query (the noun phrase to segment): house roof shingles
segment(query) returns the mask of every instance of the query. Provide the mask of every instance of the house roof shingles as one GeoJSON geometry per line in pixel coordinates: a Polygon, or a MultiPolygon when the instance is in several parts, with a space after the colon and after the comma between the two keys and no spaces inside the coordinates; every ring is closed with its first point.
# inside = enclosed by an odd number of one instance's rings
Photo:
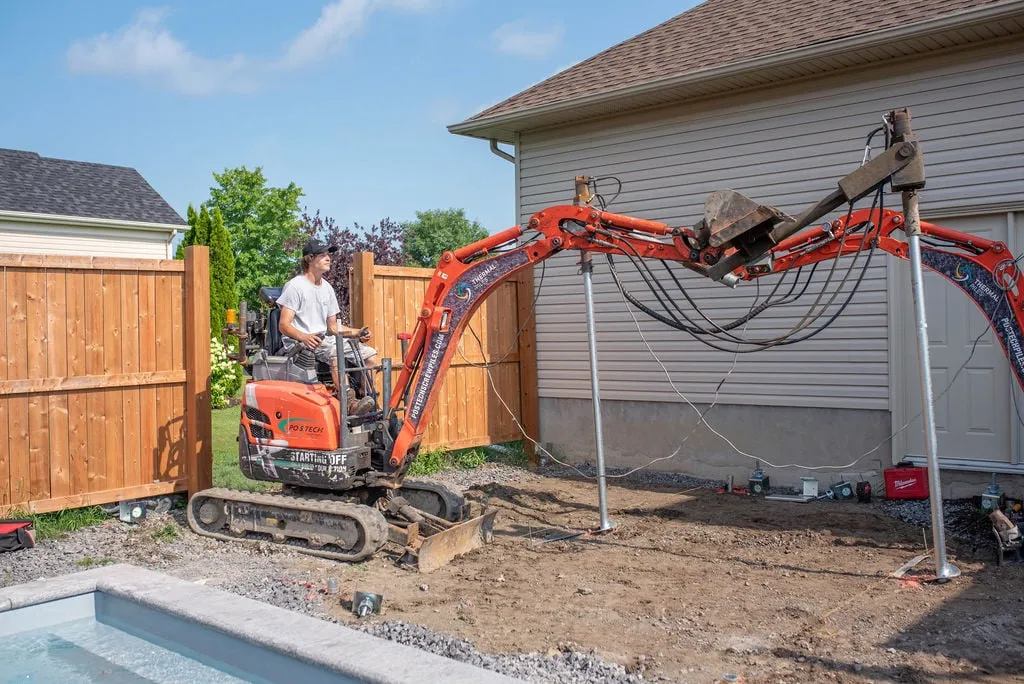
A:
{"type": "Polygon", "coordinates": [[[5,149],[0,149],[0,211],[9,211],[185,226],[186,222],[149,184],[134,168],[43,157],[34,152],[5,149]]]}
{"type": "Polygon", "coordinates": [[[906,0],[896,3],[882,3],[872,0],[707,0],[690,10],[608,49],[469,118],[469,122],[615,91],[663,79],[676,77],[896,26],[900,24],[918,22],[998,3],[1003,0],[906,0]]]}

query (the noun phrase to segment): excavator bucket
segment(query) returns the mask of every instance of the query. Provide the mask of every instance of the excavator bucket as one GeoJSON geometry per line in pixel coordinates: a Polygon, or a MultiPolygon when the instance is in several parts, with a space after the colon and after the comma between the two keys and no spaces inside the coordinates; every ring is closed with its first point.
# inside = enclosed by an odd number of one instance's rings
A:
{"type": "Polygon", "coordinates": [[[418,566],[420,572],[427,573],[442,567],[456,557],[493,542],[493,524],[498,509],[492,508],[481,515],[460,523],[446,530],[434,534],[424,539],[417,552],[418,566]]]}
{"type": "Polygon", "coordinates": [[[428,573],[446,565],[455,558],[493,542],[493,524],[497,513],[497,508],[489,507],[483,512],[458,523],[450,523],[427,515],[430,524],[410,526],[401,532],[399,537],[405,547],[401,563],[415,566],[420,573],[428,573]],[[426,527],[432,528],[429,532],[423,532],[426,527]]]}

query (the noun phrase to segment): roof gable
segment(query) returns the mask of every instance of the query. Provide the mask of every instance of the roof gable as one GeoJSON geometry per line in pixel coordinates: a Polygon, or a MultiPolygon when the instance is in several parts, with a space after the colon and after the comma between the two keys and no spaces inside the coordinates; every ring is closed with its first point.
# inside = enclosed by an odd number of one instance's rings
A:
{"type": "Polygon", "coordinates": [[[177,212],[162,198],[134,168],[42,157],[35,152],[0,149],[0,211],[8,211],[174,225],[187,225],[177,212]]]}
{"type": "Polygon", "coordinates": [[[867,0],[707,0],[690,10],[608,49],[469,118],[451,129],[471,128],[474,123],[598,97],[742,63],[820,45],[992,6],[1022,4],[1017,0],[909,0],[884,4],[867,0]]]}

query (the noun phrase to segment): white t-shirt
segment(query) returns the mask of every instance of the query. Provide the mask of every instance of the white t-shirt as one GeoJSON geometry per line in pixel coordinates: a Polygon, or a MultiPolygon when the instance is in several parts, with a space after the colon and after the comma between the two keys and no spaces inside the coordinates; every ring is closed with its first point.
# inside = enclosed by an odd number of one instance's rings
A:
{"type": "Polygon", "coordinates": [[[304,275],[299,275],[287,282],[277,300],[278,306],[286,307],[296,312],[292,324],[301,331],[308,334],[327,331],[327,319],[339,313],[340,308],[335,291],[327,280],[322,279],[319,286],[315,285],[304,275]]]}

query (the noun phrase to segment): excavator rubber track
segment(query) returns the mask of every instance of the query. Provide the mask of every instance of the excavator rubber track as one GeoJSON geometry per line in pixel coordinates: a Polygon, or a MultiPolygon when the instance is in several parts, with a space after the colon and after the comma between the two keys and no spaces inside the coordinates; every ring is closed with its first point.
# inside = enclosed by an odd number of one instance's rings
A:
{"type": "Polygon", "coordinates": [[[397,492],[414,506],[420,510],[454,523],[465,521],[470,514],[470,506],[465,501],[463,496],[444,485],[436,482],[406,478],[397,492]],[[434,495],[437,499],[431,500],[430,494],[434,495]]]}
{"type": "Polygon", "coordinates": [[[309,496],[283,493],[259,493],[223,488],[212,488],[196,493],[187,506],[187,517],[190,527],[199,535],[226,541],[266,542],[265,538],[245,538],[250,532],[268,536],[276,543],[285,543],[291,540],[305,541],[305,545],[288,543],[288,548],[307,554],[345,562],[356,562],[372,556],[388,541],[389,527],[383,515],[375,508],[365,505],[309,496]]]}

